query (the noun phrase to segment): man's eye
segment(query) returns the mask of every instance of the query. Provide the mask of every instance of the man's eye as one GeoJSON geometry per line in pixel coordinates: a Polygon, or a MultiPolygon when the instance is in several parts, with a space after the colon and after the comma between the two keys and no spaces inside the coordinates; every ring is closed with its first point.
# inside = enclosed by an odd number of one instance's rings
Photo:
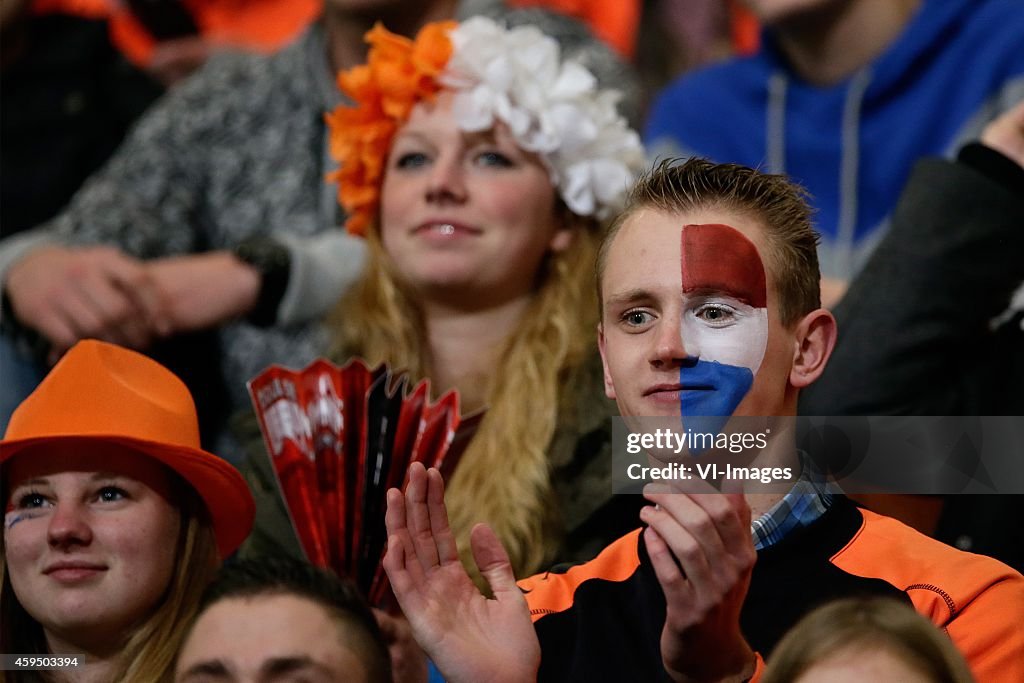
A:
{"type": "Polygon", "coordinates": [[[127,493],[121,488],[114,486],[105,486],[98,491],[97,498],[103,502],[115,502],[127,498],[127,493]]]}
{"type": "Polygon", "coordinates": [[[421,152],[409,152],[400,155],[395,162],[395,167],[404,169],[411,168],[418,168],[424,166],[428,163],[429,159],[427,155],[421,152]]]}
{"type": "Polygon", "coordinates": [[[712,325],[723,325],[732,322],[735,316],[735,312],[732,308],[722,305],[716,304],[701,306],[695,313],[696,317],[701,320],[712,325]]]}
{"type": "Polygon", "coordinates": [[[652,314],[643,310],[630,310],[623,314],[622,319],[627,326],[636,327],[641,327],[649,323],[654,319],[652,314]]]}

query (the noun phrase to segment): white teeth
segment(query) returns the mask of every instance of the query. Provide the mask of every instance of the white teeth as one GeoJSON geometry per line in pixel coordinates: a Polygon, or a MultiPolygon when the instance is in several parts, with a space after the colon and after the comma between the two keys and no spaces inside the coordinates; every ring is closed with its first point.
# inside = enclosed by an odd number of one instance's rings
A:
{"type": "Polygon", "coordinates": [[[444,235],[450,235],[454,234],[455,230],[454,226],[450,224],[442,224],[437,227],[437,229],[440,233],[444,235]]]}

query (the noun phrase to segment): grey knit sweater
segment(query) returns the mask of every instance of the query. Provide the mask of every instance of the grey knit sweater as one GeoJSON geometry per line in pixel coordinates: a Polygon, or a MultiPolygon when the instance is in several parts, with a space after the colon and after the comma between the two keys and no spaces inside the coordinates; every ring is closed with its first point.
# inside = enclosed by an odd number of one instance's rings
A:
{"type": "MultiPolygon", "coordinates": [[[[230,248],[252,235],[271,235],[290,248],[293,273],[278,314],[279,326],[262,329],[240,321],[221,327],[222,370],[233,408],[248,406],[245,382],[272,362],[301,366],[323,352],[324,345],[319,320],[359,272],[366,247],[337,228],[342,220],[334,188],[325,182],[325,112],[340,100],[329,72],[322,26],[316,24],[296,44],[273,56],[226,54],[213,58],[197,74],[158,102],[139,122],[107,165],[85,183],[65,212],[47,224],[0,244],[0,274],[29,250],[49,242],[76,245],[109,244],[142,259],[230,248]]],[[[217,440],[228,458],[234,450],[217,440]]]]}

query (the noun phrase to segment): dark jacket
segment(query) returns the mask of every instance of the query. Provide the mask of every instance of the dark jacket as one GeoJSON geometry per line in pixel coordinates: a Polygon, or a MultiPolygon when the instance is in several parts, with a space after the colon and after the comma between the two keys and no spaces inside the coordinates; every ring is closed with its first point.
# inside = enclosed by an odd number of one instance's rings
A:
{"type": "MultiPolygon", "coordinates": [[[[976,144],[963,148],[958,163],[935,159],[919,162],[893,215],[893,226],[835,311],[839,330],[839,341],[822,377],[800,394],[799,413],[805,415],[1024,415],[1024,311],[1004,313],[1014,292],[1024,280],[1024,169],[994,151],[976,144]]],[[[1020,570],[1024,568],[1024,526],[1020,525],[1024,495],[959,496],[948,498],[936,534],[938,538],[963,549],[992,555],[1020,570]]]]}
{"type": "MultiPolygon", "coordinates": [[[[926,537],[895,520],[858,509],[848,500],[839,496],[821,519],[759,552],[740,618],[742,632],[754,650],[765,658],[779,640],[806,612],[833,599],[856,596],[886,596],[908,604],[948,634],[980,681],[1009,681],[1024,678],[1024,632],[1018,627],[1024,614],[1024,577],[994,559],[959,551],[926,537]]],[[[562,572],[549,572],[521,581],[541,646],[540,681],[669,681],[662,664],[659,644],[666,613],[665,597],[643,543],[639,529],[616,541],[593,561],[562,572]]]]}

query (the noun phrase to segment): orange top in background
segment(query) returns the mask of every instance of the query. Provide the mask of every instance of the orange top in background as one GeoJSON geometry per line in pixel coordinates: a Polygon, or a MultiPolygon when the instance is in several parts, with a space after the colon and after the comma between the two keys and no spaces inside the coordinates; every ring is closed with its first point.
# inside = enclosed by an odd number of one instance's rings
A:
{"type": "MultiPolygon", "coordinates": [[[[322,0],[181,0],[181,4],[190,14],[204,40],[215,47],[232,47],[268,53],[279,49],[293,40],[322,12],[322,0]]],[[[37,14],[64,13],[96,19],[107,18],[110,22],[111,40],[126,57],[144,69],[152,60],[158,42],[130,11],[126,3],[115,0],[33,0],[32,11],[37,14]]]]}
{"type": "Polygon", "coordinates": [[[735,53],[740,56],[748,56],[756,53],[760,45],[760,25],[755,15],[738,0],[729,0],[729,4],[731,31],[731,40],[735,53]]]}
{"type": "Polygon", "coordinates": [[[111,5],[110,0],[33,0],[29,10],[35,14],[49,14],[54,13],[69,14],[91,19],[101,19],[109,17],[111,13],[111,5]]]}
{"type": "Polygon", "coordinates": [[[587,24],[596,36],[606,42],[628,61],[634,56],[642,6],[640,0],[507,0],[507,4],[512,8],[540,7],[571,16],[587,24]]]}
{"type": "MultiPolygon", "coordinates": [[[[541,7],[571,16],[587,24],[596,36],[605,41],[623,57],[631,61],[634,57],[643,4],[638,0],[506,0],[508,5],[515,8],[541,7]]],[[[737,0],[728,0],[730,20],[730,41],[736,55],[752,55],[758,50],[760,41],[760,26],[754,14],[737,0]]]]}

